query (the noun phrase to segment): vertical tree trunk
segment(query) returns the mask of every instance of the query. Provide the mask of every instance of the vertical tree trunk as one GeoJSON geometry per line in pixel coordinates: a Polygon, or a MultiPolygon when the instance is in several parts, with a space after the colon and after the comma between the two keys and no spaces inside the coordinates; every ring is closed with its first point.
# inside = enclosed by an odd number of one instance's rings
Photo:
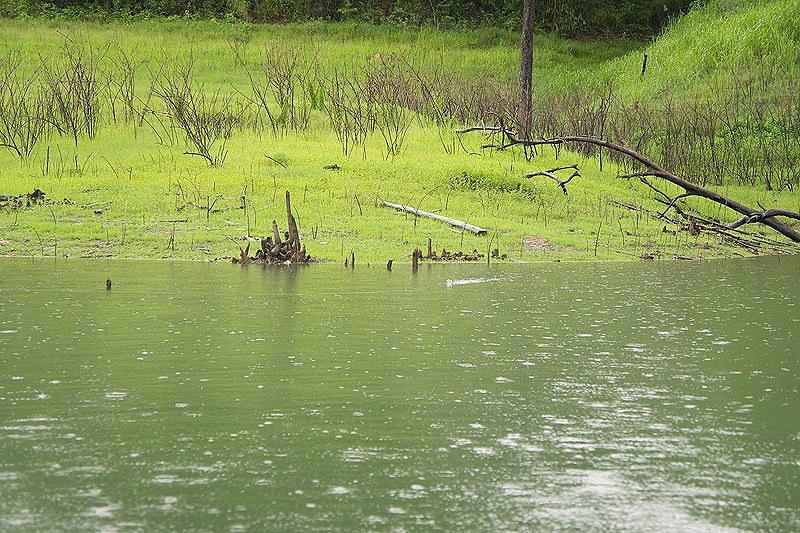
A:
{"type": "Polygon", "coordinates": [[[519,89],[519,113],[518,118],[519,126],[517,134],[520,139],[529,139],[531,132],[531,95],[532,77],[534,17],[535,19],[534,0],[524,0],[521,36],[521,55],[519,89]]]}

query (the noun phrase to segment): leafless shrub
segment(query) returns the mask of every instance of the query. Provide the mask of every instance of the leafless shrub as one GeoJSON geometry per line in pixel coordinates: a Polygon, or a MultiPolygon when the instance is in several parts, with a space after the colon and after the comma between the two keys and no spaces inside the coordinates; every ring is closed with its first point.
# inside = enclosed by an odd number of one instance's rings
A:
{"type": "Polygon", "coordinates": [[[355,75],[344,72],[336,71],[327,81],[324,86],[324,108],[328,116],[330,124],[342,147],[343,155],[350,155],[354,148],[360,147],[366,157],[365,150],[367,137],[375,128],[372,106],[372,101],[362,97],[364,90],[363,84],[355,75]]]}
{"type": "MultiPolygon", "coordinates": [[[[694,181],[702,185],[732,183],[751,185],[762,183],[767,190],[790,188],[800,185],[800,84],[792,77],[780,78],[780,73],[773,69],[760,76],[733,73],[731,80],[711,82],[700,95],[677,95],[668,88],[657,97],[644,101],[627,102],[610,86],[594,89],[581,88],[562,94],[554,94],[551,90],[540,89],[533,99],[533,123],[536,137],[551,138],[574,134],[602,138],[623,144],[653,157],[665,168],[681,175],[691,176],[694,181]],[[764,78],[772,80],[770,85],[764,83],[764,78]]],[[[611,157],[621,164],[629,164],[611,152],[611,157]]],[[[585,150],[586,155],[594,155],[597,149],[585,150]]]]}
{"type": "Polygon", "coordinates": [[[21,158],[28,158],[39,141],[49,133],[51,127],[50,108],[47,97],[42,91],[38,83],[38,73],[26,77],[20,73],[21,59],[18,53],[11,53],[0,59],[0,145],[11,151],[21,158]]]}
{"type": "Polygon", "coordinates": [[[141,101],[137,98],[135,90],[136,82],[136,75],[141,63],[136,61],[131,55],[118,46],[113,53],[108,55],[113,68],[105,72],[107,81],[105,84],[106,96],[108,100],[110,113],[114,122],[121,120],[127,123],[141,118],[143,111],[141,101]]]}
{"type": "Polygon", "coordinates": [[[267,47],[264,51],[259,71],[250,68],[242,52],[244,44],[235,41],[230,44],[237,62],[247,73],[250,84],[250,93],[239,91],[242,96],[255,106],[257,113],[254,122],[259,125],[266,123],[274,135],[305,130],[309,123],[312,111],[323,109],[324,90],[321,78],[318,56],[315,52],[312,59],[308,58],[313,55],[307,49],[291,50],[283,49],[276,46],[267,47]]]}
{"type": "Polygon", "coordinates": [[[85,135],[90,138],[94,138],[101,119],[102,102],[101,95],[104,90],[100,66],[105,50],[98,51],[89,45],[76,44],[65,36],[62,57],[53,59],[42,58],[41,74],[44,85],[48,89],[53,109],[52,114],[53,124],[60,134],[71,135],[77,145],[80,136],[85,135]]]}
{"type": "Polygon", "coordinates": [[[403,69],[402,63],[395,57],[386,57],[378,56],[364,68],[363,97],[371,103],[375,127],[380,134],[384,142],[386,159],[393,158],[400,153],[406,135],[416,115],[411,108],[415,88],[407,71],[403,69]]]}
{"type": "Polygon", "coordinates": [[[227,154],[226,145],[240,121],[245,109],[234,102],[232,94],[225,94],[218,88],[215,92],[208,93],[204,90],[204,86],[194,81],[191,64],[173,66],[153,77],[153,91],[164,103],[166,110],[174,125],[184,133],[187,142],[192,149],[184,154],[199,156],[205,159],[213,166],[223,165],[227,154]]]}

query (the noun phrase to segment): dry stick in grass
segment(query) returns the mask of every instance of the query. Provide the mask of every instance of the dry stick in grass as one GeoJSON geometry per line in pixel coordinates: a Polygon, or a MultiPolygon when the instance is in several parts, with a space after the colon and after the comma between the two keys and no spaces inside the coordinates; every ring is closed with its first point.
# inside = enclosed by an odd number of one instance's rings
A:
{"type": "Polygon", "coordinates": [[[288,168],[286,164],[285,164],[279,160],[271,156],[264,152],[264,156],[271,161],[279,165],[285,169],[287,169],[288,168]]]}
{"type": "Polygon", "coordinates": [[[48,207],[54,223],[55,232],[54,245],[54,257],[57,256],[58,244],[58,224],[55,215],[53,211],[52,206],[48,205],[48,207]]]}
{"type": "Polygon", "coordinates": [[[800,233],[774,217],[781,216],[800,220],[800,213],[782,210],[760,211],[747,206],[716,192],[693,183],[667,171],[641,154],[629,147],[592,137],[578,136],[565,136],[540,140],[518,139],[513,132],[496,127],[471,127],[457,132],[480,131],[498,133],[502,133],[504,141],[500,144],[485,144],[483,148],[505,149],[516,145],[527,146],[549,145],[558,146],[568,143],[588,144],[602,147],[627,156],[644,166],[646,171],[620,175],[622,179],[638,178],[644,183],[652,187],[645,179],[649,176],[661,178],[685,190],[685,192],[672,198],[664,194],[669,201],[668,207],[674,207],[677,200],[691,196],[698,196],[709,200],[743,215],[743,218],[736,222],[736,227],[749,223],[758,222],[769,226],[794,242],[800,242],[800,233]]]}
{"type": "Polygon", "coordinates": [[[359,211],[359,213],[362,217],[363,215],[363,211],[358,197],[356,192],[356,194],[354,194],[354,198],[357,204],[359,211]]]}
{"type": "Polygon", "coordinates": [[[527,174],[522,176],[523,179],[527,179],[538,176],[544,176],[556,181],[558,185],[566,196],[567,192],[566,186],[573,178],[581,176],[577,163],[573,165],[560,167],[547,170],[539,171],[527,174]],[[573,169],[572,174],[567,178],[562,180],[554,173],[568,169],[573,169]]]}

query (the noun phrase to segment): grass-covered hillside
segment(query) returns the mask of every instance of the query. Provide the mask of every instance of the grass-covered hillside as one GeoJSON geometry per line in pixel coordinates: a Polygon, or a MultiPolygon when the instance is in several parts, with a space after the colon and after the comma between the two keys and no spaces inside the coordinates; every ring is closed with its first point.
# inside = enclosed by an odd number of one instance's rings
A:
{"type": "MultiPolygon", "coordinates": [[[[247,238],[271,235],[273,218],[286,230],[283,191],[290,190],[302,241],[315,259],[342,261],[353,252],[362,263],[408,260],[413,246],[425,247],[429,237],[435,249],[505,255],[507,260],[614,259],[637,257],[701,257],[797,250],[773,230],[750,224],[734,232],[718,227],[739,217],[722,207],[693,197],[678,202],[679,214],[658,201],[681,191],[654,179],[652,185],[616,177],[632,169],[627,161],[573,145],[577,152],[540,146],[529,160],[518,148],[499,151],[480,147],[488,141],[481,133],[455,134],[456,129],[483,124],[515,127],[518,36],[502,28],[453,31],[340,23],[261,25],[191,20],[146,20],[91,23],[49,19],[0,19],[0,234],[0,255],[216,258],[238,255],[247,238]],[[412,218],[381,205],[382,201],[401,203],[484,227],[488,233],[477,236],[432,220],[412,218]],[[524,174],[575,164],[581,172],[563,190],[544,175],[525,179],[524,174]],[[45,196],[27,196],[38,188],[45,196]]],[[[652,43],[572,41],[542,34],[535,39],[533,123],[536,136],[579,134],[625,141],[668,169],[751,206],[800,211],[800,130],[798,8],[796,1],[741,4],[714,0],[677,21],[652,43]],[[640,73],[645,52],[649,59],[644,76],[640,73]]]]}

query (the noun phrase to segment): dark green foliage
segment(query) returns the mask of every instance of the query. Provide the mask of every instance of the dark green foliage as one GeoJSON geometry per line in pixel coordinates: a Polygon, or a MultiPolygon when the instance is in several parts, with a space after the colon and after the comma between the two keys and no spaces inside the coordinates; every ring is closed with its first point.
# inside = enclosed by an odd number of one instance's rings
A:
{"type": "MultiPolygon", "coordinates": [[[[362,22],[458,27],[494,25],[518,31],[521,22],[522,0],[290,0],[49,0],[0,0],[0,16],[61,16],[83,18],[142,16],[183,16],[225,18],[255,22],[299,22],[311,20],[352,20],[362,22]]],[[[557,33],[568,36],[643,36],[655,34],[671,19],[688,10],[693,0],[540,0],[535,5],[537,30],[557,33]]]]}

